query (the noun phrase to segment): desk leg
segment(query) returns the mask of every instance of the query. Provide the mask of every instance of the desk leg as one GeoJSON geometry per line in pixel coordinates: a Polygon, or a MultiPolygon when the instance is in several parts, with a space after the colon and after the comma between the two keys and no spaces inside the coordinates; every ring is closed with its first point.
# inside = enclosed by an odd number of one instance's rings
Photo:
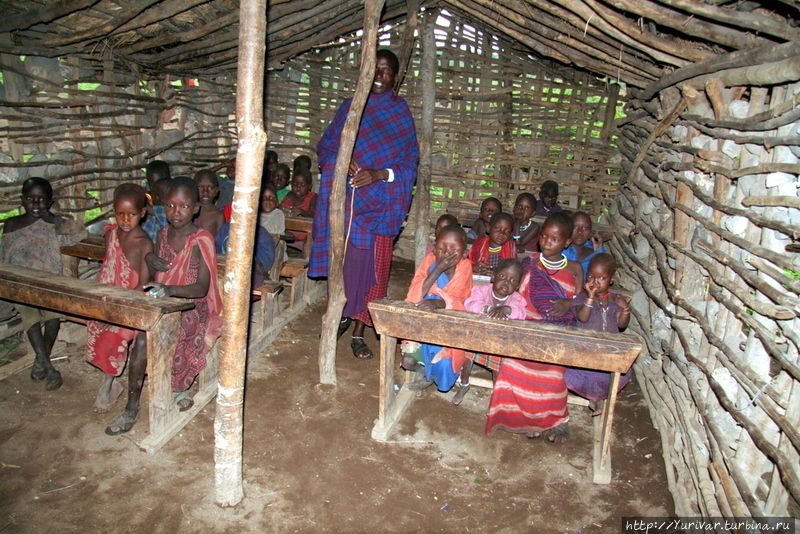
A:
{"type": "Polygon", "coordinates": [[[594,473],[593,482],[596,484],[609,484],[611,481],[611,469],[610,446],[613,420],[618,388],[620,379],[620,373],[612,373],[608,391],[608,395],[602,415],[595,418],[594,429],[594,452],[593,456],[594,464],[594,473]]]}
{"type": "Polygon", "coordinates": [[[62,261],[62,275],[74,278],[78,278],[79,258],[69,255],[63,254],[61,255],[62,261]]]}
{"type": "Polygon", "coordinates": [[[381,441],[386,441],[412,401],[417,396],[417,392],[409,390],[404,384],[399,393],[394,392],[394,374],[396,365],[395,356],[397,344],[397,339],[385,334],[381,335],[380,366],[379,414],[372,431],[372,438],[381,441]]]}
{"type": "Polygon", "coordinates": [[[152,329],[147,332],[147,358],[149,425],[149,436],[141,443],[141,447],[148,452],[155,452],[174,434],[170,433],[171,428],[179,417],[179,412],[173,397],[171,386],[171,376],[174,357],[180,333],[180,312],[164,314],[152,329]]]}

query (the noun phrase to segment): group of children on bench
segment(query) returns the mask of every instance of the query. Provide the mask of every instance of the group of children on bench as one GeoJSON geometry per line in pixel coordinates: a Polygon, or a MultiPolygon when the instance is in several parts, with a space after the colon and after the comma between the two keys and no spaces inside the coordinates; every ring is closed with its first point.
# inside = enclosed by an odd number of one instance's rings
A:
{"type": "MultiPolygon", "coordinates": [[[[492,197],[483,202],[479,219],[483,224],[473,226],[476,235],[471,250],[467,251],[468,236],[452,215],[442,215],[437,222],[435,244],[415,273],[406,300],[427,311],[440,308],[469,311],[502,320],[525,319],[612,332],[624,330],[628,325],[631,311],[626,298],[609,290],[615,279],[616,263],[613,256],[604,252],[599,236],[592,236],[591,218],[581,211],[569,215],[556,204],[557,188],[554,195],[545,194],[552,183],[545,182],[538,207],[532,195],[522,192],[515,201],[513,216],[502,212],[500,202],[492,197]],[[491,285],[473,285],[473,274],[491,276],[491,285]],[[531,220],[538,208],[549,213],[541,226],[531,220]],[[536,242],[520,243],[535,224],[536,242]]],[[[424,377],[408,385],[410,389],[420,391],[435,383],[440,392],[450,390],[460,377],[460,387],[452,401],[459,405],[468,391],[470,374],[474,363],[491,369],[494,381],[486,428],[487,434],[499,429],[525,434],[532,439],[544,437],[550,442],[564,442],[569,435],[567,401],[568,389],[587,399],[594,415],[599,414],[597,402],[606,398],[610,379],[609,373],[564,367],[490,355],[476,354],[457,349],[405,341],[401,343],[402,367],[408,370],[424,368],[424,377]]],[[[620,390],[628,383],[632,374],[630,369],[620,380],[620,390]]]]}
{"type": "MultiPolygon", "coordinates": [[[[222,298],[218,282],[216,254],[226,252],[230,213],[229,205],[218,206],[214,203],[220,191],[215,169],[199,170],[193,179],[186,177],[171,178],[168,165],[160,160],[147,165],[146,178],[151,193],[134,183],[121,184],[114,190],[113,215],[116,223],[103,228],[107,250],[96,281],[147,293],[150,297],[178,297],[192,300],[194,308],[181,312],[180,334],[173,362],[172,387],[178,409],[184,412],[194,405],[189,389],[206,364],[206,356],[221,331],[222,298]]],[[[63,220],[50,211],[54,201],[53,187],[45,178],[33,177],[23,183],[21,195],[22,213],[5,221],[0,248],[1,261],[29,268],[60,274],[62,270],[60,248],[86,238],[86,230],[80,221],[63,220]]],[[[147,346],[145,333],[97,321],[87,321],[87,361],[105,373],[93,407],[95,413],[106,413],[125,390],[118,379],[127,365],[129,374],[128,399],[124,411],[109,424],[105,431],[108,435],[118,435],[131,430],[140,413],[139,402],[147,366],[147,346]]],[[[285,232],[284,210],[291,216],[312,217],[317,195],[311,192],[311,160],[303,155],[296,159],[291,191],[287,189],[288,167],[277,164],[277,155],[272,151],[267,157],[260,203],[260,220],[269,224],[257,226],[254,260],[254,287],[261,284],[273,263],[276,240],[285,232]],[[282,192],[284,197],[279,210],[278,201],[282,192]]],[[[57,390],[64,382],[50,359],[63,315],[43,309],[15,304],[35,355],[31,379],[44,382],[47,390],[57,390]]],[[[235,161],[228,167],[228,179],[235,177],[235,161]]]]}

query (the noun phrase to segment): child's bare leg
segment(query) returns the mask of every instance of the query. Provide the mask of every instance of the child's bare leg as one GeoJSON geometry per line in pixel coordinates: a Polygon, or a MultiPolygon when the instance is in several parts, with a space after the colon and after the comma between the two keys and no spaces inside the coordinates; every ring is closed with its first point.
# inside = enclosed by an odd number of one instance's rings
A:
{"type": "Polygon", "coordinates": [[[31,378],[35,380],[41,380],[46,378],[45,390],[52,391],[58,389],[63,383],[60,373],[55,369],[51,362],[50,357],[51,352],[56,340],[60,326],[60,319],[55,318],[45,321],[43,330],[40,323],[36,323],[27,330],[27,335],[35,354],[35,359],[34,366],[31,373],[31,378]]]}
{"type": "Polygon", "coordinates": [[[460,373],[461,387],[455,395],[452,401],[454,405],[460,405],[470,387],[469,381],[473,365],[473,361],[467,358],[465,360],[460,373]]]}
{"type": "Polygon", "coordinates": [[[138,418],[140,410],[140,398],[143,386],[147,363],[147,352],[146,333],[139,333],[131,345],[128,365],[129,383],[127,404],[122,414],[113,420],[105,430],[107,435],[118,435],[129,431],[138,418]]]}
{"type": "Polygon", "coordinates": [[[93,412],[101,414],[109,412],[110,407],[114,405],[124,390],[124,388],[114,376],[104,373],[104,377],[99,388],[98,393],[93,408],[93,412]]]}

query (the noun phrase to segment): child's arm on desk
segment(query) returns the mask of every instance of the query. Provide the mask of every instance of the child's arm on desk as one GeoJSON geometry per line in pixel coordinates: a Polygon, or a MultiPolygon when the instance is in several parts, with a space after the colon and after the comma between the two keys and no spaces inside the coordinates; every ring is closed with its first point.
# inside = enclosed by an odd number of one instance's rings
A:
{"type": "Polygon", "coordinates": [[[203,298],[207,295],[210,279],[210,271],[200,251],[199,247],[195,245],[192,251],[192,255],[199,260],[197,280],[195,283],[188,285],[166,285],[155,282],[149,284],[144,288],[149,290],[148,295],[156,298],[165,297],[196,298],[203,298]]]}

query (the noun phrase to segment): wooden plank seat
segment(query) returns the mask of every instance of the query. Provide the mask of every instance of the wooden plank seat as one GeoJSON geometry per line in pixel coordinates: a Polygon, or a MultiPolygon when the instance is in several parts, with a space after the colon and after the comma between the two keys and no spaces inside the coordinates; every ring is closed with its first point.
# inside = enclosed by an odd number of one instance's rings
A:
{"type": "Polygon", "coordinates": [[[414,374],[406,372],[405,383],[397,393],[394,389],[395,358],[397,339],[404,339],[539,362],[610,372],[611,378],[608,395],[603,414],[595,418],[594,441],[594,483],[607,485],[611,479],[610,440],[620,374],[627,372],[642,349],[639,338],[631,334],[602,332],[530,321],[502,321],[471,313],[451,310],[423,311],[406,302],[385,299],[369,303],[369,308],[377,334],[381,334],[380,365],[379,414],[371,435],[376,440],[386,440],[417,393],[407,388],[414,374]]]}
{"type": "Polygon", "coordinates": [[[294,307],[307,295],[309,288],[306,275],[312,242],[312,233],[313,219],[305,217],[285,217],[286,231],[306,232],[307,234],[301,258],[296,258],[290,257],[283,265],[280,272],[280,277],[288,279],[290,286],[290,293],[289,308],[294,307]]]}
{"type": "Polygon", "coordinates": [[[174,400],[171,387],[172,366],[180,330],[180,312],[195,306],[191,301],[174,298],[151,298],[140,292],[61,275],[32,270],[6,263],[0,263],[0,298],[88,319],[95,319],[147,332],[149,434],[139,445],[146,452],[155,452],[177,433],[216,395],[216,374],[217,366],[214,351],[209,354],[207,368],[200,377],[198,391],[194,397],[194,406],[185,412],[179,412],[174,400]]]}

